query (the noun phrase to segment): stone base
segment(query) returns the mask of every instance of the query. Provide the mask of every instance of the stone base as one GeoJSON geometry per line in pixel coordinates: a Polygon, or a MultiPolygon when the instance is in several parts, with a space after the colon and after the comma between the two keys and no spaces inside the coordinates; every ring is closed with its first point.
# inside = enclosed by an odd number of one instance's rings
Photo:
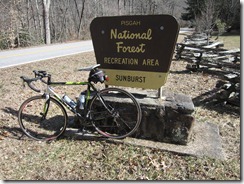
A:
{"type": "Polygon", "coordinates": [[[136,146],[142,146],[152,148],[154,148],[166,151],[188,155],[191,155],[199,157],[207,157],[221,160],[225,160],[226,158],[225,154],[223,150],[222,145],[221,138],[219,134],[219,130],[217,126],[211,123],[200,123],[196,122],[192,130],[193,132],[193,140],[192,140],[186,145],[179,145],[153,141],[131,138],[129,137],[123,140],[111,140],[111,141],[124,143],[125,144],[130,144],[136,146]]]}
{"type": "Polygon", "coordinates": [[[190,142],[186,145],[169,144],[169,143],[150,141],[152,140],[139,139],[128,137],[124,139],[119,140],[113,139],[100,138],[93,134],[84,134],[76,130],[78,129],[72,129],[68,128],[65,133],[65,136],[72,137],[73,139],[84,140],[89,140],[104,141],[116,143],[127,144],[137,146],[141,146],[151,148],[178,153],[183,154],[189,155],[193,155],[199,157],[204,157],[204,156],[216,159],[225,160],[226,158],[225,154],[223,150],[222,145],[221,138],[219,134],[219,130],[217,125],[210,123],[195,123],[192,129],[192,138],[190,142]]]}
{"type": "MultiPolygon", "coordinates": [[[[155,97],[150,96],[150,94],[141,98],[137,98],[141,106],[142,110],[142,121],[140,126],[137,132],[132,136],[136,138],[151,140],[168,143],[171,143],[185,145],[190,141],[192,130],[194,123],[194,117],[191,115],[194,111],[194,105],[190,97],[185,95],[171,93],[166,91],[162,91],[163,99],[159,99],[155,97]]],[[[137,96],[134,92],[134,96],[137,97],[137,96]]]]}
{"type": "Polygon", "coordinates": [[[112,140],[110,141],[125,143],[123,144],[128,144],[137,146],[141,146],[158,149],[172,152],[195,156],[200,157],[208,157],[221,160],[225,160],[226,156],[223,150],[222,145],[221,139],[217,125],[211,123],[205,122],[207,123],[197,123],[193,126],[192,133],[193,137],[190,142],[186,145],[179,145],[160,142],[156,142],[148,140],[137,139],[133,138],[129,138],[129,137],[123,140],[112,140]]]}
{"type": "MultiPolygon", "coordinates": [[[[136,138],[149,140],[175,144],[186,145],[190,140],[192,132],[192,128],[194,124],[194,117],[191,115],[194,111],[194,105],[191,98],[185,95],[172,93],[167,91],[162,91],[163,98],[159,99],[155,94],[153,96],[153,91],[143,91],[138,91],[129,91],[133,94],[140,104],[142,111],[142,121],[136,132],[131,136],[136,138]]],[[[115,101],[120,104],[120,106],[125,108],[130,109],[130,103],[115,97],[107,100],[115,101]]]]}

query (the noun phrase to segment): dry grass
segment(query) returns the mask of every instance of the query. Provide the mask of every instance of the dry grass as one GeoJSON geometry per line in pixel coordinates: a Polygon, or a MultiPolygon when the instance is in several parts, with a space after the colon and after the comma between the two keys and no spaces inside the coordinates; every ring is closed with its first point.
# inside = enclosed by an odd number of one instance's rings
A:
{"type": "MultiPolygon", "coordinates": [[[[105,141],[85,140],[78,140],[67,137],[63,137],[63,139],[49,143],[34,141],[25,138],[19,139],[21,135],[16,117],[19,106],[26,98],[36,94],[27,88],[23,90],[19,76],[23,75],[32,76],[32,70],[37,69],[46,70],[52,74],[54,80],[64,81],[81,80],[85,80],[88,75],[73,70],[83,66],[91,65],[95,63],[95,58],[93,53],[84,53],[76,55],[49,60],[0,70],[1,79],[0,86],[0,95],[1,99],[0,106],[0,145],[0,163],[1,167],[0,174],[0,179],[5,180],[134,180],[138,179],[159,180],[240,180],[240,109],[229,105],[223,106],[221,104],[203,103],[202,99],[207,99],[212,93],[206,94],[214,89],[218,77],[212,74],[202,73],[190,73],[185,70],[186,63],[183,61],[173,61],[171,67],[171,72],[164,88],[173,92],[186,94],[191,96],[196,106],[194,114],[197,123],[210,122],[218,125],[223,144],[223,148],[228,159],[224,161],[205,157],[200,158],[142,147],[137,147],[120,144],[113,144],[105,141]]],[[[69,87],[64,89],[72,97],[78,95],[81,87],[69,87]]]]}

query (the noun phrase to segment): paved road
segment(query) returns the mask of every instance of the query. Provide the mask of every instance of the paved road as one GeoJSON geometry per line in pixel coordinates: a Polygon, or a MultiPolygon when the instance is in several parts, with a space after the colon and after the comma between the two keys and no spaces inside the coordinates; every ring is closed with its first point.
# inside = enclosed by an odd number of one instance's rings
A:
{"type": "Polygon", "coordinates": [[[46,46],[41,46],[29,48],[21,49],[17,49],[5,51],[0,51],[0,68],[4,68],[18,65],[32,62],[44,60],[58,57],[70,55],[84,52],[93,51],[93,47],[91,39],[87,41],[73,42],[71,43],[57,44],[46,46]]]}
{"type": "MultiPolygon", "coordinates": [[[[5,51],[0,51],[0,68],[4,68],[32,62],[44,60],[58,57],[70,55],[84,52],[93,51],[93,47],[91,39],[86,41],[75,42],[69,43],[59,44],[55,44],[47,46],[40,46],[28,48],[21,49],[17,49],[5,51]]],[[[192,29],[186,28],[182,28],[181,27],[180,32],[181,33],[192,31],[192,29]]]]}

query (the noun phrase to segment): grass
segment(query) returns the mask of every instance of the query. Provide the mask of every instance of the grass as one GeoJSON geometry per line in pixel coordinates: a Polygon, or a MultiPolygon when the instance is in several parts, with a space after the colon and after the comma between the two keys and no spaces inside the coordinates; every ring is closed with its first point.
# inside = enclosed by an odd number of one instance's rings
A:
{"type": "Polygon", "coordinates": [[[218,40],[223,42],[224,44],[224,48],[229,49],[233,49],[240,48],[240,35],[230,34],[225,34],[221,36],[218,39],[218,40]]]}
{"type": "Polygon", "coordinates": [[[35,145],[30,141],[23,143],[29,146],[21,150],[24,152],[20,155],[9,160],[14,153],[9,152],[9,158],[5,158],[6,162],[2,165],[4,169],[9,163],[12,167],[14,162],[18,162],[22,164],[16,164],[8,173],[12,179],[37,180],[140,180],[144,179],[151,180],[237,180],[239,176],[239,172],[238,163],[232,160],[224,161],[207,158],[198,158],[190,156],[176,154],[147,148],[124,145],[109,144],[104,142],[65,140],[60,140],[51,144],[41,143],[35,145]]]}
{"type": "MultiPolygon", "coordinates": [[[[49,143],[34,141],[21,136],[17,119],[17,112],[20,105],[25,99],[36,94],[27,88],[24,91],[19,76],[22,75],[32,76],[32,69],[41,69],[46,70],[53,74],[53,79],[63,81],[76,79],[81,81],[87,77],[78,72],[72,72],[77,68],[90,65],[95,63],[94,53],[84,53],[76,55],[28,64],[10,68],[1,69],[0,74],[2,77],[1,87],[0,116],[0,163],[1,167],[0,174],[0,179],[5,180],[208,180],[227,180],[229,181],[241,179],[240,171],[240,109],[229,105],[223,106],[220,104],[215,105],[203,104],[196,106],[194,114],[197,123],[211,122],[218,125],[223,146],[224,151],[227,159],[223,160],[185,155],[154,149],[129,145],[109,143],[105,141],[85,140],[80,140],[69,137],[63,137],[62,139],[49,143]],[[68,61],[69,67],[62,68],[68,61]]],[[[171,67],[171,72],[164,88],[173,92],[187,94],[195,101],[205,93],[211,91],[214,87],[218,78],[212,74],[198,73],[189,73],[184,71],[186,64],[184,61],[173,61],[171,67]]],[[[65,89],[69,95],[77,95],[77,91],[82,90],[78,87],[65,89]]],[[[236,40],[236,47],[240,43],[236,40]]]]}
{"type": "Polygon", "coordinates": [[[240,36],[236,35],[232,36],[222,36],[218,39],[221,41],[226,44],[223,46],[227,49],[233,49],[240,48],[241,43],[240,40],[240,36]],[[239,45],[236,44],[238,43],[239,45]]]}

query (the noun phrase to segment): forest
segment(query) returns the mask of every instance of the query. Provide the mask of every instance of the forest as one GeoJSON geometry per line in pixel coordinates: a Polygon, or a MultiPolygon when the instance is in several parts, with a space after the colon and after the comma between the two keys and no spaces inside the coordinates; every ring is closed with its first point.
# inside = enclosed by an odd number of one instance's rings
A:
{"type": "MultiPolygon", "coordinates": [[[[21,47],[43,44],[60,43],[75,40],[81,40],[90,39],[90,32],[89,27],[92,20],[96,17],[107,16],[130,15],[142,15],[165,14],[169,14],[174,16],[182,27],[194,25],[194,21],[198,20],[199,24],[203,24],[200,20],[207,20],[211,27],[213,25],[215,14],[211,11],[223,13],[224,12],[240,10],[240,5],[238,0],[224,0],[228,2],[217,0],[215,1],[221,3],[216,7],[218,8],[222,7],[222,3],[225,3],[226,7],[231,7],[227,10],[219,11],[208,2],[214,2],[214,0],[185,0],[187,1],[179,0],[96,0],[16,0],[0,0],[0,50],[21,47]],[[205,5],[203,9],[201,5],[205,5]]],[[[226,13],[226,20],[233,16],[233,15],[226,13]]],[[[220,21],[221,25],[224,24],[220,21]]]]}

